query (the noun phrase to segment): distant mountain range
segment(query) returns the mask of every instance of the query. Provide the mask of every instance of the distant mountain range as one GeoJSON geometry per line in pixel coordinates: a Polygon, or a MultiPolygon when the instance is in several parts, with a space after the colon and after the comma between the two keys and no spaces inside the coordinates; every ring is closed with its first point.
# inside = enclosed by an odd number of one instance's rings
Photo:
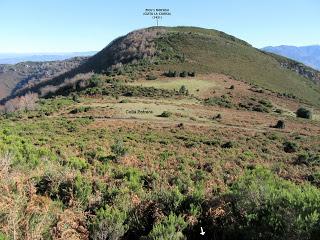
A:
{"type": "Polygon", "coordinates": [[[306,65],[318,70],[320,70],[320,45],[306,46],[301,47],[291,46],[282,45],[280,46],[270,46],[263,48],[262,49],[262,50],[280,55],[303,63],[306,65]]]}
{"type": "Polygon", "coordinates": [[[30,62],[28,61],[35,62],[58,61],[60,61],[68,59],[75,57],[83,57],[92,56],[98,52],[94,51],[89,51],[87,52],[77,52],[57,53],[21,53],[23,54],[15,53],[0,53],[0,64],[16,64],[22,62],[30,62]]]}
{"type": "Polygon", "coordinates": [[[37,62],[33,61],[23,62],[15,64],[0,64],[0,99],[1,99],[30,84],[35,84],[39,81],[49,79],[71,70],[72,69],[77,67],[85,62],[89,57],[75,57],[73,58],[68,58],[67,60],[51,61],[39,61],[37,62]]]}

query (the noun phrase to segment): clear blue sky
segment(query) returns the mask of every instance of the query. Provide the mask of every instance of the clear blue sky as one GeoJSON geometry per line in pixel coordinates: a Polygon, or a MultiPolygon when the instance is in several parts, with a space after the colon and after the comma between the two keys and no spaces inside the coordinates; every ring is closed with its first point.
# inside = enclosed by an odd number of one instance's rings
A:
{"type": "Polygon", "coordinates": [[[151,18],[141,15],[145,8],[170,8],[173,15],[164,19],[160,23],[167,26],[188,25],[217,29],[223,31],[247,41],[256,47],[261,47],[269,45],[309,45],[320,44],[320,0],[263,0],[259,1],[249,0],[168,0],[163,1],[141,0],[124,0],[120,1],[98,0],[0,0],[0,52],[65,52],[76,51],[99,50],[108,44],[111,40],[132,30],[154,25],[155,23],[151,18]]]}

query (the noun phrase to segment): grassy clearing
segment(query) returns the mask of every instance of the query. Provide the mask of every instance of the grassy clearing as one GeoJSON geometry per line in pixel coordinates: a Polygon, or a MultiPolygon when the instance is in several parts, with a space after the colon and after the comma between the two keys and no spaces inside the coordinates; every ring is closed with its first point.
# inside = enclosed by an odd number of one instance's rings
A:
{"type": "Polygon", "coordinates": [[[178,78],[176,79],[162,79],[150,81],[136,82],[130,84],[135,85],[140,85],[146,87],[153,87],[163,89],[175,90],[177,91],[179,90],[181,86],[186,86],[189,92],[189,94],[200,95],[204,92],[205,92],[211,89],[217,88],[219,86],[213,81],[205,80],[194,78],[182,79],[178,78]]]}

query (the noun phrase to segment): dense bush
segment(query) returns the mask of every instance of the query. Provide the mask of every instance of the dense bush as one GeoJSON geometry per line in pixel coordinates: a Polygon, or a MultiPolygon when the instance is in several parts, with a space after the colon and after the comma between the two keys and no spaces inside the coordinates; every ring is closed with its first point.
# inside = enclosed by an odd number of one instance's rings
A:
{"type": "Polygon", "coordinates": [[[187,224],[182,216],[177,216],[171,213],[168,217],[166,217],[160,222],[155,225],[152,230],[148,236],[148,239],[153,240],[160,239],[181,240],[185,239],[185,237],[182,232],[187,226],[187,224]]]}
{"type": "Polygon", "coordinates": [[[80,174],[79,174],[75,177],[74,182],[74,195],[78,202],[80,202],[84,209],[88,205],[90,196],[91,196],[92,190],[92,183],[85,177],[80,174]]]}
{"type": "Polygon", "coordinates": [[[239,216],[237,227],[245,239],[257,239],[258,234],[260,239],[317,239],[320,233],[320,191],[317,189],[308,185],[298,186],[290,182],[277,177],[268,170],[260,168],[247,171],[245,175],[231,187],[231,193],[234,200],[235,208],[234,216],[239,216]]]}
{"type": "Polygon", "coordinates": [[[182,77],[187,77],[188,76],[188,72],[186,71],[182,71],[184,72],[181,72],[179,76],[182,77]]]}
{"type": "Polygon", "coordinates": [[[102,82],[101,78],[97,75],[93,75],[89,81],[88,80],[89,84],[89,87],[101,87],[103,82],[102,82]]]}
{"type": "Polygon", "coordinates": [[[308,176],[308,181],[312,182],[311,183],[319,188],[320,186],[320,172],[317,172],[313,173],[314,174],[308,176]]]}
{"type": "Polygon", "coordinates": [[[300,107],[296,112],[296,116],[300,118],[312,119],[312,111],[309,109],[305,109],[307,108],[300,107]]]}
{"type": "Polygon", "coordinates": [[[92,108],[89,106],[82,106],[78,108],[76,108],[70,111],[71,114],[74,114],[86,112],[90,111],[92,108]]]}
{"type": "Polygon", "coordinates": [[[179,213],[180,210],[182,205],[185,200],[185,195],[183,195],[177,187],[176,187],[171,190],[161,190],[153,195],[153,200],[158,203],[159,207],[164,214],[168,215],[172,212],[175,213],[179,213]]]}
{"type": "Polygon", "coordinates": [[[124,235],[128,229],[128,227],[125,223],[127,216],[126,212],[120,210],[114,207],[107,205],[106,206],[97,210],[96,214],[93,219],[90,228],[92,239],[101,240],[117,240],[124,236],[124,235]]]}
{"type": "Polygon", "coordinates": [[[73,101],[79,103],[80,102],[79,95],[77,93],[73,93],[72,95],[71,93],[72,99],[73,101]]]}
{"type": "Polygon", "coordinates": [[[231,141],[229,141],[221,145],[222,148],[233,148],[235,145],[235,143],[231,141]]]}
{"type": "Polygon", "coordinates": [[[169,71],[164,73],[164,76],[169,77],[176,77],[180,76],[181,77],[195,77],[196,73],[194,71],[190,72],[184,71],[180,72],[180,73],[176,71],[173,71],[169,70],[169,71]]]}
{"type": "Polygon", "coordinates": [[[263,100],[259,100],[258,103],[268,108],[272,108],[273,107],[272,103],[268,100],[262,99],[263,100]]]}
{"type": "Polygon", "coordinates": [[[173,71],[169,70],[169,71],[164,73],[165,76],[168,77],[177,77],[178,75],[177,71],[173,71]]]}
{"type": "Polygon", "coordinates": [[[159,116],[159,117],[163,117],[167,118],[171,116],[172,114],[172,113],[168,111],[166,111],[162,112],[159,116]]]}
{"type": "Polygon", "coordinates": [[[216,105],[222,107],[228,108],[232,108],[233,106],[232,102],[228,99],[224,97],[210,97],[212,98],[208,98],[204,100],[204,103],[205,105],[216,106],[216,105]]]}
{"type": "Polygon", "coordinates": [[[298,149],[298,145],[294,142],[286,141],[285,143],[284,141],[283,147],[285,152],[288,153],[292,153],[297,151],[298,149]]]}
{"type": "Polygon", "coordinates": [[[320,154],[317,154],[313,152],[304,152],[299,154],[296,162],[297,164],[314,165],[320,165],[320,154]]]}
{"type": "Polygon", "coordinates": [[[37,147],[32,144],[28,141],[22,137],[13,135],[13,134],[0,133],[0,154],[10,153],[13,160],[12,165],[22,168],[34,168],[39,165],[42,161],[47,160],[53,161],[57,160],[56,156],[52,152],[47,149],[43,147],[37,147]]]}
{"type": "Polygon", "coordinates": [[[188,76],[191,77],[195,77],[196,73],[194,71],[192,72],[188,72],[188,76]]]}
{"type": "Polygon", "coordinates": [[[116,140],[116,142],[111,146],[111,150],[112,152],[115,156],[118,161],[119,159],[127,154],[128,150],[124,145],[124,144],[122,140],[116,140]]]}
{"type": "Polygon", "coordinates": [[[254,106],[253,105],[252,110],[258,112],[263,112],[268,113],[271,111],[268,109],[269,108],[261,104],[258,104],[254,106]]]}
{"type": "Polygon", "coordinates": [[[182,85],[179,90],[179,94],[186,95],[188,95],[188,90],[186,86],[184,85],[182,85]]]}
{"type": "Polygon", "coordinates": [[[250,98],[239,103],[239,107],[242,108],[252,111],[260,112],[264,112],[268,113],[272,110],[273,106],[271,102],[269,100],[261,99],[259,100],[253,97],[250,98]]]}
{"type": "Polygon", "coordinates": [[[157,78],[158,77],[152,74],[150,74],[146,76],[146,80],[156,80],[157,78]]]}
{"type": "Polygon", "coordinates": [[[160,89],[152,87],[133,86],[120,84],[116,84],[111,87],[97,88],[88,88],[82,92],[85,94],[90,95],[100,95],[117,96],[121,95],[129,97],[171,97],[177,94],[174,90],[164,89],[160,89]]]}
{"type": "Polygon", "coordinates": [[[274,128],[283,129],[285,128],[285,124],[284,120],[278,120],[277,124],[274,126],[274,128]]]}
{"type": "Polygon", "coordinates": [[[72,168],[78,170],[82,171],[88,168],[88,164],[85,159],[80,158],[76,157],[70,157],[68,160],[67,165],[72,168]]]}

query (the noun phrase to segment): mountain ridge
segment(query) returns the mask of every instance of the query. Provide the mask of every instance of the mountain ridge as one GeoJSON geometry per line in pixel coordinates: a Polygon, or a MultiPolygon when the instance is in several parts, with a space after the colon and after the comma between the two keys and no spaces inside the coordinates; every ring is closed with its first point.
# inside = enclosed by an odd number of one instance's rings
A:
{"type": "Polygon", "coordinates": [[[308,66],[309,66],[318,70],[320,70],[320,45],[316,45],[302,46],[301,47],[295,46],[285,45],[282,45],[278,46],[269,46],[262,48],[262,50],[280,55],[303,63],[308,66]]]}
{"type": "Polygon", "coordinates": [[[39,62],[25,62],[14,64],[0,64],[0,99],[8,96],[14,93],[31,82],[35,83],[44,79],[48,79],[59,75],[64,72],[68,71],[78,66],[85,61],[88,57],[76,57],[66,60],[57,61],[39,62]]]}

